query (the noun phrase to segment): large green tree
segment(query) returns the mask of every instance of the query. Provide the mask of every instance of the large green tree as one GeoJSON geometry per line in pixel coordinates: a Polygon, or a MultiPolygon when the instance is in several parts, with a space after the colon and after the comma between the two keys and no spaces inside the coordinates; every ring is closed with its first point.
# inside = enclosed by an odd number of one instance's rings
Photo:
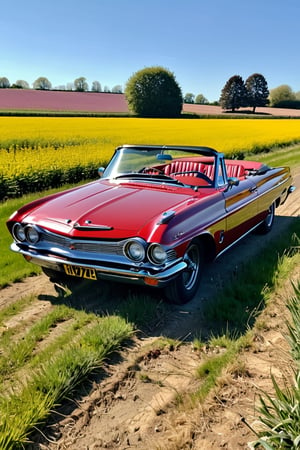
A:
{"type": "Polygon", "coordinates": [[[266,79],[262,74],[255,73],[247,78],[245,85],[247,93],[248,104],[253,108],[253,113],[255,113],[256,107],[262,107],[267,105],[268,103],[269,91],[266,79]]]}
{"type": "Polygon", "coordinates": [[[92,91],[95,92],[100,93],[101,91],[101,85],[99,81],[93,81],[92,86],[92,91]]]}
{"type": "Polygon", "coordinates": [[[83,92],[88,91],[88,84],[85,77],[80,77],[74,80],[74,86],[76,91],[83,92]]]}
{"type": "Polygon", "coordinates": [[[4,77],[1,77],[0,80],[0,88],[9,88],[10,86],[10,82],[9,82],[8,78],[4,77]]]}
{"type": "Polygon", "coordinates": [[[120,85],[116,85],[112,88],[111,92],[114,93],[122,93],[122,86],[120,85]]]}
{"type": "Polygon", "coordinates": [[[30,89],[29,83],[27,81],[23,80],[18,80],[10,87],[20,89],[30,89]]]}
{"type": "Polygon", "coordinates": [[[272,89],[270,92],[270,102],[271,106],[275,107],[279,105],[283,102],[292,101],[296,100],[296,96],[292,89],[289,85],[281,85],[276,88],[272,89]]]}
{"type": "Polygon", "coordinates": [[[52,86],[51,82],[45,77],[39,77],[38,79],[34,81],[33,86],[34,89],[43,90],[51,90],[52,86]]]}
{"type": "Polygon", "coordinates": [[[130,77],[125,88],[125,94],[130,110],[140,116],[147,117],[177,117],[181,114],[183,99],[182,93],[173,73],[163,67],[157,66],[145,68],[137,72],[130,77]]]}
{"type": "Polygon", "coordinates": [[[185,104],[186,103],[190,103],[190,104],[194,103],[195,97],[196,96],[192,93],[186,93],[183,100],[185,104]]]}
{"type": "Polygon", "coordinates": [[[227,110],[231,110],[233,113],[237,109],[243,106],[246,106],[247,102],[247,93],[246,89],[245,84],[241,76],[235,75],[228,80],[222,90],[219,102],[222,108],[227,110]]]}
{"type": "Polygon", "coordinates": [[[198,94],[196,97],[195,102],[197,104],[202,104],[204,105],[209,103],[208,99],[202,94],[198,94]]]}

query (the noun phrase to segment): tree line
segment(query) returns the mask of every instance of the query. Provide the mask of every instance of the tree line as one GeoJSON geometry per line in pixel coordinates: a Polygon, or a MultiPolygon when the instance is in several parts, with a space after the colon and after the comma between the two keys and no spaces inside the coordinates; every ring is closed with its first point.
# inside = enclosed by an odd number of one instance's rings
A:
{"type": "MultiPolygon", "coordinates": [[[[150,67],[136,72],[128,81],[125,88],[125,94],[130,109],[137,114],[143,116],[150,116],[173,117],[179,116],[182,110],[182,103],[189,99],[188,103],[193,103],[193,94],[186,94],[184,98],[173,73],[161,67],[150,67]]],[[[254,114],[257,107],[261,107],[269,105],[274,106],[294,108],[300,108],[300,91],[295,95],[289,86],[283,85],[269,91],[267,82],[264,76],[258,73],[254,73],[248,77],[245,83],[241,76],[235,75],[230,78],[223,87],[218,104],[225,110],[230,110],[233,112],[242,107],[251,107],[254,114]]],[[[201,93],[196,98],[196,103],[206,104],[208,102],[201,93]]]]}
{"type": "MultiPolygon", "coordinates": [[[[90,89],[85,77],[80,77],[76,79],[71,83],[69,83],[65,86],[58,86],[53,89],[52,84],[46,77],[39,77],[32,83],[32,88],[38,90],[64,90],[71,91],[86,92],[90,90],[93,92],[102,92],[123,93],[122,87],[121,85],[117,85],[110,89],[107,85],[102,89],[101,83],[98,81],[93,81],[90,89]]],[[[7,77],[0,77],[0,88],[30,89],[30,86],[28,82],[24,80],[17,80],[15,83],[11,84],[7,77]]]]}
{"type": "Polygon", "coordinates": [[[292,108],[300,109],[300,92],[294,93],[288,85],[282,85],[269,91],[266,79],[263,75],[256,73],[248,77],[245,83],[240,75],[233,75],[226,83],[222,90],[219,103],[223,109],[234,112],[237,108],[251,106],[254,114],[256,107],[262,107],[266,106],[292,108]]]}
{"type": "MultiPolygon", "coordinates": [[[[130,110],[137,115],[147,117],[178,117],[181,113],[183,103],[209,104],[207,100],[201,93],[196,96],[188,92],[184,97],[174,74],[161,66],[143,68],[135,73],[127,81],[124,92],[130,110]]],[[[263,107],[269,105],[275,107],[300,108],[300,92],[294,93],[289,86],[283,85],[269,91],[267,81],[262,74],[254,73],[244,81],[241,76],[235,75],[228,79],[222,90],[219,101],[214,103],[220,105],[222,109],[234,112],[241,107],[251,107],[254,114],[257,107],[263,107]]],[[[29,84],[23,80],[19,80],[11,86],[7,78],[3,76],[0,80],[0,88],[14,88],[29,89],[29,84]]],[[[78,77],[68,90],[73,90],[84,93],[90,89],[85,77],[78,77]]],[[[52,90],[52,85],[46,77],[39,77],[33,84],[33,89],[46,90],[52,90]]],[[[111,91],[106,87],[102,90],[101,85],[98,81],[94,81],[91,88],[91,92],[104,92],[123,93],[120,85],[115,86],[111,91]]]]}
{"type": "Polygon", "coordinates": [[[241,107],[251,106],[254,114],[256,107],[263,107],[268,105],[269,101],[269,91],[266,79],[263,75],[256,73],[247,78],[245,83],[241,76],[237,75],[232,76],[226,83],[221,92],[220,101],[221,107],[225,110],[230,110],[233,112],[241,107]]]}

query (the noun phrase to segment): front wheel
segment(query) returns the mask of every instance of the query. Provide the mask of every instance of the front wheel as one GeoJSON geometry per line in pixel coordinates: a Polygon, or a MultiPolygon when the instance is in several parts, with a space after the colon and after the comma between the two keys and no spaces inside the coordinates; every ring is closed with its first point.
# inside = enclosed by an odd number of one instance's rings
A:
{"type": "Polygon", "coordinates": [[[272,203],[269,208],[268,211],[267,215],[263,222],[261,223],[257,229],[258,233],[261,234],[265,234],[269,232],[272,228],[274,222],[275,214],[275,203],[272,203]]]}
{"type": "Polygon", "coordinates": [[[194,296],[199,286],[200,281],[204,264],[204,259],[202,247],[200,245],[197,241],[193,241],[188,247],[184,255],[183,259],[187,264],[187,268],[173,281],[165,289],[165,295],[170,302],[176,304],[184,304],[190,301],[194,296]]]}

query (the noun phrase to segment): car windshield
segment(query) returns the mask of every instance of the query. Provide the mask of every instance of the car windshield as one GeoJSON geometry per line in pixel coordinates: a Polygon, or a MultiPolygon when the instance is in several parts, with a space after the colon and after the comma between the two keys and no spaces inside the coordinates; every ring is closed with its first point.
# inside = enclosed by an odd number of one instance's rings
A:
{"type": "Polygon", "coordinates": [[[103,174],[103,178],[116,179],[128,179],[137,181],[177,183],[176,184],[195,186],[212,186],[215,176],[216,159],[215,155],[208,152],[190,149],[188,151],[181,148],[171,147],[165,149],[162,147],[149,148],[129,147],[120,147],[115,153],[112,159],[103,174]]]}

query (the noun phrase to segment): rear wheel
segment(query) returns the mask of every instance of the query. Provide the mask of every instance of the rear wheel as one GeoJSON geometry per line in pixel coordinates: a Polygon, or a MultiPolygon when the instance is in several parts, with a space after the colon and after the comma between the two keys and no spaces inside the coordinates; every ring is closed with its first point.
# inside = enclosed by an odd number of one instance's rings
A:
{"type": "Polygon", "coordinates": [[[187,268],[173,281],[165,289],[165,295],[170,302],[176,304],[185,304],[193,298],[199,286],[203,268],[204,262],[203,249],[197,241],[193,241],[188,247],[184,255],[183,259],[187,264],[187,268]]]}
{"type": "Polygon", "coordinates": [[[269,208],[268,211],[267,215],[265,219],[259,226],[257,229],[258,233],[261,234],[265,234],[269,232],[272,228],[274,222],[275,214],[275,203],[272,203],[269,208]]]}

